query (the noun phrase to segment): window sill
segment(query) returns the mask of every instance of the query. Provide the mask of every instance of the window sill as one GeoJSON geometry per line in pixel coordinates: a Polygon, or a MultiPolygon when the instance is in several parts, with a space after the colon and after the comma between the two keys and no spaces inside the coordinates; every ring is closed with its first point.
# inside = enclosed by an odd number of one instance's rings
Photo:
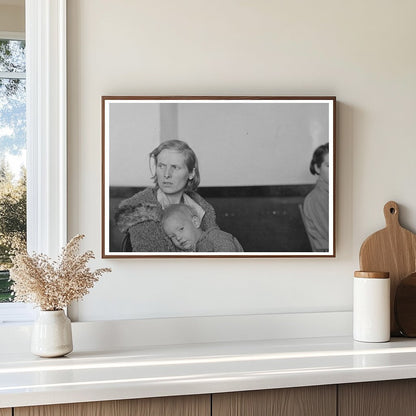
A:
{"type": "Polygon", "coordinates": [[[35,312],[31,304],[19,303],[0,303],[0,325],[20,325],[27,324],[34,321],[35,316],[35,312]]]}

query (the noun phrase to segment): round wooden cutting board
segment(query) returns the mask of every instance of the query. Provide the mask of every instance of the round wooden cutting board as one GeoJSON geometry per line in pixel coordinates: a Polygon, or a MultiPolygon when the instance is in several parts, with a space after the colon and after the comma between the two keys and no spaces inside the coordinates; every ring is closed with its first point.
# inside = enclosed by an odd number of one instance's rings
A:
{"type": "Polygon", "coordinates": [[[400,335],[400,331],[394,317],[394,302],[397,288],[400,281],[410,274],[416,271],[416,235],[402,227],[399,222],[399,208],[397,203],[393,201],[388,201],[384,207],[384,214],[386,222],[386,228],[376,232],[368,237],[363,243],[361,247],[359,256],[360,268],[363,271],[371,271],[378,270],[390,273],[391,289],[390,299],[391,311],[391,335],[395,336],[400,335]]]}

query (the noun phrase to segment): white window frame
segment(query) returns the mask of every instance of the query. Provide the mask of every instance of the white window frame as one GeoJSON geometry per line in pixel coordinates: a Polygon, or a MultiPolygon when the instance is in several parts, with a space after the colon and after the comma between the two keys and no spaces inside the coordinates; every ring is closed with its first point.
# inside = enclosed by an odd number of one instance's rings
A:
{"type": "MultiPolygon", "coordinates": [[[[67,86],[66,63],[66,0],[26,0],[25,5],[26,30],[27,118],[27,237],[28,251],[41,252],[55,258],[67,241],[67,86]]],[[[33,310],[25,304],[2,304],[1,314],[5,323],[33,320],[33,310]]]]}
{"type": "Polygon", "coordinates": [[[66,0],[26,0],[27,93],[27,121],[28,159],[27,163],[28,181],[28,250],[42,252],[55,258],[66,241],[67,235],[67,134],[66,49],[66,0]]]}
{"type": "Polygon", "coordinates": [[[0,37],[1,39],[14,40],[25,40],[25,33],[23,32],[16,32],[4,31],[0,31],[0,37]]]}

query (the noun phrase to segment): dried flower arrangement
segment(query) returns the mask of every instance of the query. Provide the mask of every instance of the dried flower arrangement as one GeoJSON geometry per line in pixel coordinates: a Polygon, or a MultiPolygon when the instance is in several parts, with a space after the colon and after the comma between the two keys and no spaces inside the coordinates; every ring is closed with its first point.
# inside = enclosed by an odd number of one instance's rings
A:
{"type": "Polygon", "coordinates": [[[103,268],[92,271],[87,267],[87,262],[94,257],[93,251],[88,251],[83,254],[78,254],[80,241],[85,235],[76,235],[63,249],[58,261],[54,261],[44,254],[35,254],[29,255],[26,250],[16,253],[13,259],[13,266],[10,271],[10,278],[13,282],[12,289],[15,295],[14,301],[33,303],[38,306],[41,310],[56,311],[68,306],[70,302],[80,299],[89,292],[89,290],[104,272],[110,272],[111,268],[103,268]]]}

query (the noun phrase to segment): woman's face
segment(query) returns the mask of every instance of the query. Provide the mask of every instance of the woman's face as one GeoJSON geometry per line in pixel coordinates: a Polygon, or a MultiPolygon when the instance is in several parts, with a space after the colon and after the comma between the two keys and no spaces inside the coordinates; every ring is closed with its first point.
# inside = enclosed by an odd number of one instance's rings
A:
{"type": "Polygon", "coordinates": [[[185,162],[185,157],[183,153],[178,151],[168,149],[164,149],[157,157],[156,172],[157,183],[160,189],[166,194],[176,194],[184,191],[187,184],[188,180],[193,178],[194,172],[189,172],[185,162]]]}
{"type": "Polygon", "coordinates": [[[320,167],[316,167],[316,169],[319,174],[319,175],[325,183],[328,183],[329,181],[329,159],[328,154],[326,154],[320,167]]]}

